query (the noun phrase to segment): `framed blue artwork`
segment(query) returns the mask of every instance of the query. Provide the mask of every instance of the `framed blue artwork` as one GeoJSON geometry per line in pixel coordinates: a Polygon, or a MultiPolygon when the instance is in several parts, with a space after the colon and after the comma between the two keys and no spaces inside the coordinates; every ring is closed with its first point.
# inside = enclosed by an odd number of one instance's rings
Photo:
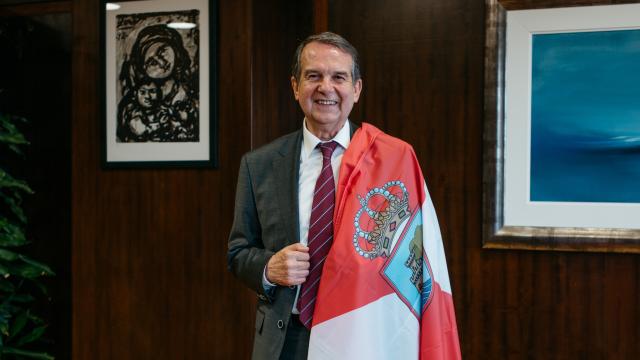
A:
{"type": "Polygon", "coordinates": [[[532,38],[531,145],[530,201],[547,202],[616,203],[640,203],[640,48],[640,29],[626,30],[575,32],[547,34],[534,34],[532,38]]]}
{"type": "Polygon", "coordinates": [[[483,246],[487,248],[515,248],[545,250],[640,252],[640,5],[637,1],[627,4],[586,6],[528,9],[514,1],[490,0],[487,10],[487,32],[485,68],[484,189],[483,246]]]}

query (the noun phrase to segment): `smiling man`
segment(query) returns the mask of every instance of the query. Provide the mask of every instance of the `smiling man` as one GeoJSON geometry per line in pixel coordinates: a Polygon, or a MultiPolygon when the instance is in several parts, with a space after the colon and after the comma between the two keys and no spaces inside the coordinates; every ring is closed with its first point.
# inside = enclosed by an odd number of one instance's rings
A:
{"type": "Polygon", "coordinates": [[[248,153],[241,160],[237,187],[234,220],[229,239],[228,266],[231,272],[258,295],[253,352],[252,359],[358,359],[358,349],[368,349],[367,359],[417,358],[423,342],[420,338],[421,315],[430,303],[438,324],[428,324],[430,334],[441,326],[452,336],[434,337],[424,348],[455,355],[439,357],[430,352],[420,354],[432,358],[455,358],[459,353],[448,275],[442,280],[446,267],[435,216],[430,217],[432,210],[413,150],[409,145],[365,123],[360,129],[348,120],[350,112],[359,99],[363,87],[356,48],[338,34],[327,32],[305,38],[295,52],[291,80],[293,93],[305,116],[299,130],[248,153]],[[422,233],[429,234],[437,252],[435,271],[445,269],[437,276],[422,256],[422,233]],[[388,279],[409,284],[405,293],[395,291],[388,279]],[[378,225],[391,221],[394,214],[399,218],[391,227],[396,236],[378,225]],[[420,212],[422,204],[426,204],[428,213],[424,232],[420,212]],[[412,259],[391,259],[399,248],[399,254],[412,253],[412,259]],[[400,231],[410,220],[413,238],[400,231]],[[453,339],[454,351],[441,344],[443,339],[453,339]],[[383,266],[410,263],[408,270],[396,265],[386,272],[383,266]],[[402,324],[402,333],[409,336],[396,336],[397,324],[402,324]],[[368,210],[366,220],[362,209],[375,206],[377,211],[368,210]],[[450,296],[439,296],[441,288],[448,289],[450,296]],[[389,344],[374,339],[393,339],[389,344]],[[391,317],[387,316],[386,306],[391,306],[391,317]],[[422,276],[424,263],[429,276],[422,276]],[[347,193],[349,202],[340,201],[347,193]],[[412,244],[412,251],[401,251],[412,244]],[[336,223],[343,215],[347,221],[336,223]],[[379,234],[391,236],[385,240],[379,234]]]}
{"type": "Polygon", "coordinates": [[[291,80],[294,95],[305,115],[305,123],[307,130],[323,141],[332,140],[345,124],[354,104],[358,101],[362,88],[362,81],[360,77],[359,70],[353,59],[357,54],[353,48],[345,45],[344,50],[331,44],[321,42],[316,40],[306,44],[296,58],[296,62],[291,80]]]}
{"type": "Polygon", "coordinates": [[[230,270],[258,295],[253,359],[306,359],[315,296],[324,259],[332,241],[332,221],[336,182],[341,161],[356,127],[348,121],[348,117],[362,90],[357,51],[350,43],[337,34],[327,32],[308,37],[299,45],[294,56],[291,80],[294,95],[305,116],[300,130],[280,138],[269,144],[246,154],[241,161],[236,196],[234,223],[230,234],[228,260],[230,270]],[[316,183],[323,187],[316,191],[316,183]],[[312,276],[314,281],[306,282],[312,276]]]}

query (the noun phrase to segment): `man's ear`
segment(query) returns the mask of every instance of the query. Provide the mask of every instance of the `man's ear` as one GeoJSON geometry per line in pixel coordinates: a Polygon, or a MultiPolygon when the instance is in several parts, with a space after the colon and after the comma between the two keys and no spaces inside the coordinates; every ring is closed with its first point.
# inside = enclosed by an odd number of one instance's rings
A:
{"type": "Polygon", "coordinates": [[[357,103],[359,99],[362,89],[363,85],[363,81],[362,78],[356,81],[354,85],[354,103],[357,103]]]}
{"type": "Polygon", "coordinates": [[[291,84],[295,99],[298,100],[299,100],[298,93],[298,83],[294,76],[292,76],[290,80],[291,80],[291,84]]]}

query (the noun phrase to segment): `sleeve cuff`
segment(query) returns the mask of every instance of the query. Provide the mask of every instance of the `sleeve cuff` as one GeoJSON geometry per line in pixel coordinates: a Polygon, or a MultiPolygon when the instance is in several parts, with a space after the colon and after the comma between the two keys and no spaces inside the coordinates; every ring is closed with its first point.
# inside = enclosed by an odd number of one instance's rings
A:
{"type": "Polygon", "coordinates": [[[263,270],[262,285],[266,293],[273,289],[276,285],[268,281],[267,277],[266,276],[266,264],[263,270]]]}

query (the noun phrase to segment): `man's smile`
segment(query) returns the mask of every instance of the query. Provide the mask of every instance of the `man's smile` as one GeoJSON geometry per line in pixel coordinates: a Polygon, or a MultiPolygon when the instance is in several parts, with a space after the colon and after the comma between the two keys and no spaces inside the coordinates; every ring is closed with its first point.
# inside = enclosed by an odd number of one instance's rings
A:
{"type": "Polygon", "coordinates": [[[315,103],[322,105],[336,105],[338,102],[334,100],[323,100],[319,99],[321,100],[315,100],[315,103]]]}

